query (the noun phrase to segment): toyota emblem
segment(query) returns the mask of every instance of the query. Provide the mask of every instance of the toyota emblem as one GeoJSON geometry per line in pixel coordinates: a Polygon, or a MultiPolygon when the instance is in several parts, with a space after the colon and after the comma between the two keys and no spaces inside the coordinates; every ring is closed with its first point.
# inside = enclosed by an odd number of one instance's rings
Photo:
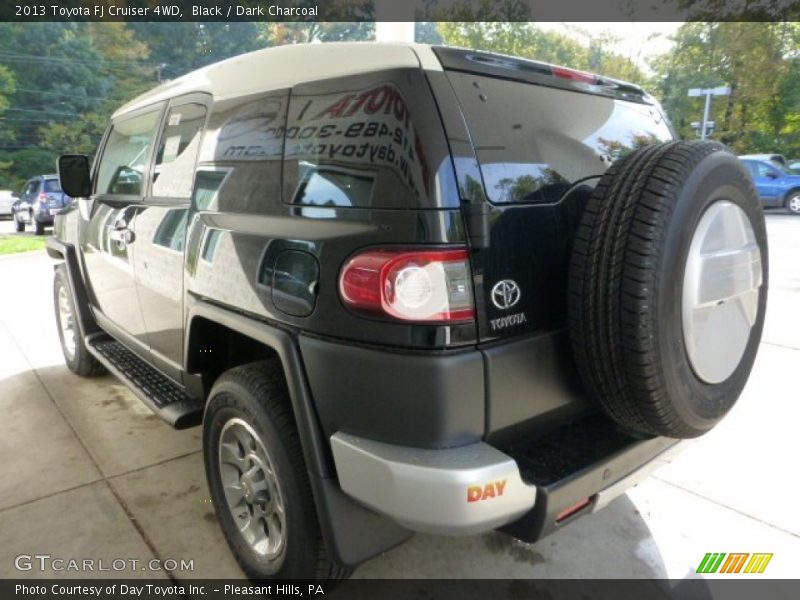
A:
{"type": "Polygon", "coordinates": [[[521,294],[520,288],[514,280],[506,279],[498,282],[494,285],[491,291],[491,298],[494,305],[499,309],[503,310],[508,309],[516,305],[520,298],[521,294]]]}

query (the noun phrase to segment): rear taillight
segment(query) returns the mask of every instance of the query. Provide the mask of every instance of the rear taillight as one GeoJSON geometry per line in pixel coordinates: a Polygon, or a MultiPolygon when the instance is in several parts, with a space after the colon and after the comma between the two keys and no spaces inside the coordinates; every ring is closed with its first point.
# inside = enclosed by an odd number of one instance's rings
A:
{"type": "Polygon", "coordinates": [[[390,249],[377,249],[362,252],[348,260],[341,272],[339,282],[340,295],[346,306],[357,311],[387,316],[405,321],[424,322],[455,322],[473,320],[475,315],[471,284],[467,249],[430,249],[426,250],[390,249]]]}
{"type": "Polygon", "coordinates": [[[40,204],[46,204],[47,202],[47,197],[45,193],[44,192],[40,192],[38,196],[37,202],[40,204]]]}

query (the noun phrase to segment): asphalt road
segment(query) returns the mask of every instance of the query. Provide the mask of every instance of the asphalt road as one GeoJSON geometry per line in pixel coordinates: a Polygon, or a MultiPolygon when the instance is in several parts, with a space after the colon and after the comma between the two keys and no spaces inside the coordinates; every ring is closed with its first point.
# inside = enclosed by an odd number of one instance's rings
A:
{"type": "MultiPolygon", "coordinates": [[[[42,251],[0,258],[0,405],[3,426],[0,447],[0,578],[84,575],[70,572],[16,571],[14,561],[19,554],[49,554],[55,557],[136,560],[163,559],[194,560],[194,571],[175,571],[174,578],[242,576],[223,541],[211,506],[203,472],[199,429],[175,432],[153,415],[112,376],[85,381],[64,368],[52,311],[52,262],[42,251]]],[[[800,513],[797,509],[797,458],[800,454],[797,424],[800,420],[800,217],[768,215],[771,281],[766,328],[754,371],[742,398],[721,425],[686,449],[675,461],[602,510],[531,546],[495,533],[459,539],[417,535],[410,542],[358,568],[355,577],[428,578],[691,578],[706,552],[772,552],[774,556],[762,577],[796,577],[800,545],[800,513]]],[[[103,576],[164,576],[138,567],[103,576]]],[[[11,222],[2,221],[0,232],[11,232],[11,222]]]]}

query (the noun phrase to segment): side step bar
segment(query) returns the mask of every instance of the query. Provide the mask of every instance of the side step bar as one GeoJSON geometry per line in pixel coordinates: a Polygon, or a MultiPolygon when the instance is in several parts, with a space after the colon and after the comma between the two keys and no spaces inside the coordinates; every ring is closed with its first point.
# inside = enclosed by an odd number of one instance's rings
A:
{"type": "Polygon", "coordinates": [[[203,403],[189,396],[182,388],[116,340],[104,333],[87,336],[85,342],[88,349],[109,371],[121,380],[156,414],[178,430],[198,425],[202,421],[203,403]]]}

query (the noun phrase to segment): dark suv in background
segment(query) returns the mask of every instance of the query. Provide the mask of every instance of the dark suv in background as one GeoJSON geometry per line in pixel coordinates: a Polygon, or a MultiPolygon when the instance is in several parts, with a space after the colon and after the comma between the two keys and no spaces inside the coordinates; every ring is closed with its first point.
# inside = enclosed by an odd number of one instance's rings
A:
{"type": "Polygon", "coordinates": [[[32,227],[36,235],[43,235],[46,226],[53,226],[54,216],[71,203],[71,198],[62,191],[58,174],[36,176],[28,180],[24,185],[18,198],[12,205],[12,214],[17,232],[24,232],[27,224],[32,227]]]}
{"type": "Polygon", "coordinates": [[[204,68],[139,97],[114,113],[93,167],[84,155],[60,157],[60,181],[77,205],[60,214],[47,251],[60,262],[55,271],[55,305],[65,362],[74,373],[89,377],[108,369],[125,382],[152,410],[178,429],[202,423],[206,478],[222,531],[244,572],[252,577],[337,578],[418,531],[461,536],[497,529],[532,542],[605,505],[660,463],[682,438],[696,437],[713,428],[735,403],[749,375],[763,326],[767,286],[767,242],[762,211],[746,168],[720,143],[677,141],[658,103],[636,85],[528,60],[452,48],[364,43],[285,46],[248,54],[204,68]]]}

